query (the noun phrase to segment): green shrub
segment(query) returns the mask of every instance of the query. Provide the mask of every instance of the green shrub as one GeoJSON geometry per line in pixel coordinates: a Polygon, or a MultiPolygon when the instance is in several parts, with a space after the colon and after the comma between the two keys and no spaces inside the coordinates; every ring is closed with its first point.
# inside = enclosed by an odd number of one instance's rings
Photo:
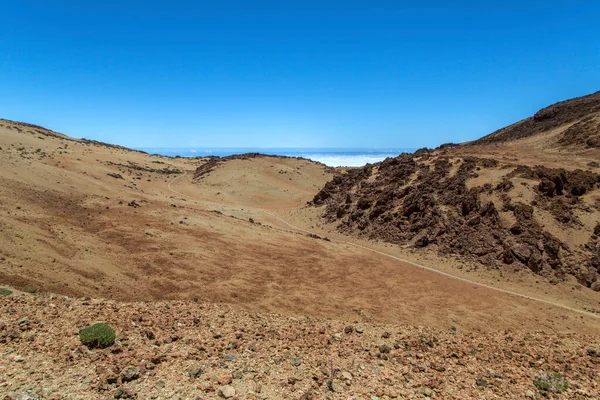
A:
{"type": "Polygon", "coordinates": [[[0,295],[5,296],[10,296],[13,292],[11,290],[3,288],[0,288],[0,295]]]}
{"type": "Polygon", "coordinates": [[[104,348],[109,346],[113,344],[115,340],[115,333],[113,329],[109,326],[105,324],[99,323],[81,330],[79,334],[81,343],[86,346],[90,348],[104,348]]]}
{"type": "Polygon", "coordinates": [[[22,290],[27,293],[34,294],[38,293],[37,292],[37,289],[34,287],[30,285],[26,285],[22,290]]]}
{"type": "Polygon", "coordinates": [[[560,393],[568,389],[568,382],[567,378],[558,373],[546,373],[537,376],[535,381],[535,385],[539,390],[543,392],[547,392],[560,393]]]}

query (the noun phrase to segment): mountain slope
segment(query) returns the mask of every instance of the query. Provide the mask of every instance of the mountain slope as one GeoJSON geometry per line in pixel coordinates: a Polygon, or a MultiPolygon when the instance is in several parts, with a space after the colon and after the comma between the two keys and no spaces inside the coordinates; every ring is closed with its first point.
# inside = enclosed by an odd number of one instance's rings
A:
{"type": "Polygon", "coordinates": [[[539,111],[533,116],[501,129],[470,143],[474,145],[499,144],[533,136],[556,129],[563,129],[558,141],[561,146],[576,145],[591,147],[600,147],[600,91],[592,94],[556,103],[539,111]]]}

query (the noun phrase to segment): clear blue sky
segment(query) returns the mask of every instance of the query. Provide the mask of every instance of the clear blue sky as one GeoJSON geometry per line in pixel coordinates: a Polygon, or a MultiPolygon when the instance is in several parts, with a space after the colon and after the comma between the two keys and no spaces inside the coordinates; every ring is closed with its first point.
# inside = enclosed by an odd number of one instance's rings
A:
{"type": "Polygon", "coordinates": [[[39,124],[67,134],[137,147],[421,147],[473,139],[525,117],[550,103],[600,90],[600,1],[543,0],[469,1],[271,1],[39,1],[3,1],[0,28],[0,117],[39,124]]]}

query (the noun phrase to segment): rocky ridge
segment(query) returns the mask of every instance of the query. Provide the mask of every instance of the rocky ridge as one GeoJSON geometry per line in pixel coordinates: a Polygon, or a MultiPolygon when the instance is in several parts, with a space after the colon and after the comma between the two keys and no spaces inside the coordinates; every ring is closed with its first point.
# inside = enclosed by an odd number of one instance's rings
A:
{"type": "Polygon", "coordinates": [[[537,274],[559,279],[572,274],[581,284],[600,289],[596,284],[600,270],[597,245],[598,232],[590,233],[590,244],[580,247],[569,245],[545,229],[536,218],[536,209],[544,210],[552,214],[559,225],[577,227],[583,224],[578,216],[583,213],[597,219],[596,210],[581,200],[581,196],[600,188],[600,175],[590,171],[555,169],[501,164],[498,160],[472,157],[451,157],[438,151],[421,150],[414,154],[403,154],[377,164],[349,170],[334,177],[313,199],[313,206],[325,206],[323,216],[329,223],[335,223],[339,231],[416,248],[432,247],[442,254],[456,256],[477,261],[490,268],[508,264],[521,268],[527,268],[537,274]],[[509,195],[515,191],[515,181],[526,179],[535,197],[529,204],[509,195]],[[499,171],[503,176],[501,181],[493,186],[489,181],[479,185],[469,183],[488,171],[499,171]],[[508,218],[501,218],[500,213],[509,214],[508,218]]]}
{"type": "Polygon", "coordinates": [[[592,94],[560,102],[542,109],[532,116],[507,127],[501,129],[470,143],[472,145],[483,145],[504,143],[533,136],[556,128],[567,127],[565,131],[561,134],[557,143],[560,146],[580,145],[586,147],[600,148],[600,91],[592,94]]]}

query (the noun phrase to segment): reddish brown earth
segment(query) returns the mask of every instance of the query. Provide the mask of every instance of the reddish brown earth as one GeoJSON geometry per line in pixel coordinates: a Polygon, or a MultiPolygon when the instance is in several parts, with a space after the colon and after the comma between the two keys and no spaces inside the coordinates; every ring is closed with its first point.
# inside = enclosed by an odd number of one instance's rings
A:
{"type": "Polygon", "coordinates": [[[52,295],[22,295],[1,299],[0,304],[0,348],[4,359],[0,366],[0,390],[11,398],[61,399],[67,397],[93,399],[118,398],[158,399],[169,398],[204,399],[225,397],[219,394],[231,388],[235,399],[378,399],[414,398],[449,399],[542,398],[534,383],[539,375],[558,372],[568,380],[569,390],[550,397],[558,399],[591,399],[600,395],[597,379],[600,364],[598,336],[544,332],[526,333],[520,330],[504,330],[482,333],[382,324],[243,312],[236,307],[183,301],[160,301],[148,303],[126,303],[103,300],[75,299],[52,295]],[[90,350],[79,343],[78,330],[98,321],[106,322],[117,330],[117,342],[109,348],[90,350]],[[27,392],[32,397],[18,397],[27,392]]]}

